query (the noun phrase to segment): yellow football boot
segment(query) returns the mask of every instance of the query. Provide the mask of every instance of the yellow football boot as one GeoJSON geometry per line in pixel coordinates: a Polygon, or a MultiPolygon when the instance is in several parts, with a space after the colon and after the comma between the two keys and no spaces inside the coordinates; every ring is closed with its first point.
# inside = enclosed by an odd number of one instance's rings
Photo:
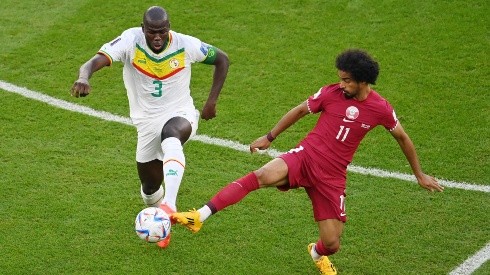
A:
{"type": "Polygon", "coordinates": [[[186,227],[194,233],[196,233],[200,230],[202,226],[202,222],[200,220],[200,213],[195,209],[192,210],[188,212],[179,212],[172,214],[171,218],[176,222],[186,227]]]}
{"type": "MultiPolygon", "coordinates": [[[[320,272],[320,274],[332,275],[336,275],[337,273],[336,269],[332,263],[330,261],[327,256],[321,256],[321,258],[319,260],[315,261],[314,262],[320,272]]],[[[308,252],[311,256],[311,251],[313,248],[315,244],[314,243],[310,243],[308,246],[308,252]]]]}

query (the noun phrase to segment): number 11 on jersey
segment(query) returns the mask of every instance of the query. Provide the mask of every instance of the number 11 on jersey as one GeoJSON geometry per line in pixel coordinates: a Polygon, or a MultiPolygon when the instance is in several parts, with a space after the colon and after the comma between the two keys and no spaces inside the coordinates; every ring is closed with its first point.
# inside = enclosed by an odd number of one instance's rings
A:
{"type": "Polygon", "coordinates": [[[342,125],[341,124],[340,129],[336,137],[336,139],[342,141],[342,142],[345,141],[346,138],[350,130],[351,129],[346,127],[342,125]]]}

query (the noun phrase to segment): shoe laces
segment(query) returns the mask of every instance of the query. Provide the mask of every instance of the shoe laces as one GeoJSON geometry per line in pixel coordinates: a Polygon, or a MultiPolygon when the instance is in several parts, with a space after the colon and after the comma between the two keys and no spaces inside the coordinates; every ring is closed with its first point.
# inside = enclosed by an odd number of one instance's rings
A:
{"type": "Polygon", "coordinates": [[[334,266],[327,257],[324,256],[316,262],[317,265],[320,270],[323,274],[337,274],[336,270],[334,266]]]}

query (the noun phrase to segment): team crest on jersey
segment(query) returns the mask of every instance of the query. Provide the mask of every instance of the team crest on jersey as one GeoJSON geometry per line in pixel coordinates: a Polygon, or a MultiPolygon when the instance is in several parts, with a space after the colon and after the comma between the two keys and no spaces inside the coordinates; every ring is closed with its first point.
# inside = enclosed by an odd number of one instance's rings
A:
{"type": "Polygon", "coordinates": [[[174,69],[178,68],[180,63],[179,63],[178,59],[174,58],[170,60],[169,63],[170,68],[174,69]]]}
{"type": "Polygon", "coordinates": [[[346,113],[345,113],[347,118],[351,120],[355,120],[359,115],[359,111],[357,107],[353,106],[351,106],[346,109],[346,113]]]}

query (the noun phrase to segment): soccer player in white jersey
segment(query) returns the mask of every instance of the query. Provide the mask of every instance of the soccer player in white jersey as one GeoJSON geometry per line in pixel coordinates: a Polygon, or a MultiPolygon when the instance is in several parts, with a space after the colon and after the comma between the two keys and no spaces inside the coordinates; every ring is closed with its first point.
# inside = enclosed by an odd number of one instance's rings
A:
{"type": "MultiPolygon", "coordinates": [[[[124,63],[123,77],[129,103],[131,120],[137,129],[138,137],[136,152],[137,169],[141,183],[141,195],[146,205],[161,208],[170,214],[177,211],[176,200],[186,163],[182,145],[197,132],[199,113],[196,109],[190,93],[191,64],[198,62],[214,66],[213,80],[208,98],[200,114],[202,119],[208,120],[216,117],[216,104],[227,75],[229,64],[228,56],[221,50],[194,37],[171,31],[168,13],[162,7],[154,6],[145,11],[142,26],[125,30],[120,36],[102,46],[97,54],[80,67],[79,75],[71,90],[72,96],[83,97],[89,94],[91,87],[88,80],[93,73],[117,61],[124,63]],[[165,188],[161,185],[164,181],[165,188]]],[[[158,243],[163,248],[169,244],[170,238],[158,243]]]]}

